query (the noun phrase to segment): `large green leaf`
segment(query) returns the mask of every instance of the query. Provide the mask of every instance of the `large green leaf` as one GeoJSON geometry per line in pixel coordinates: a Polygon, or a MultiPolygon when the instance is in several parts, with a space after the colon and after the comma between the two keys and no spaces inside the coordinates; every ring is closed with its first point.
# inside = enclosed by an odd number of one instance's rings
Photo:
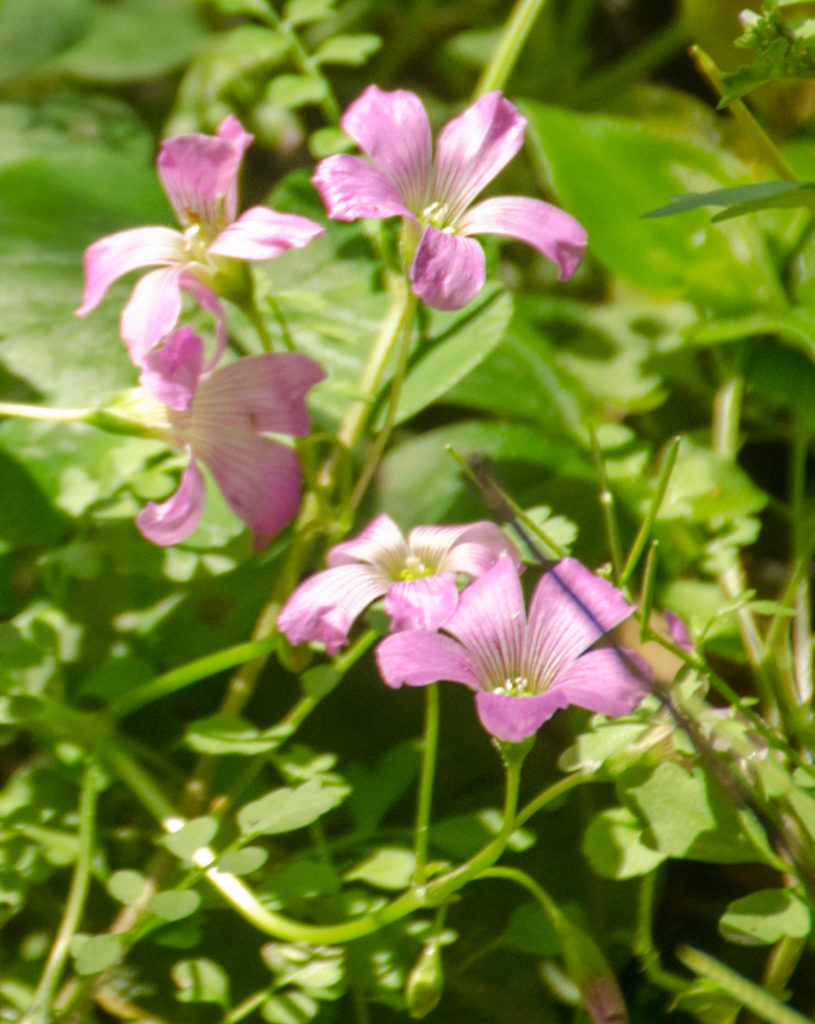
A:
{"type": "Polygon", "coordinates": [[[3,0],[0,4],[0,82],[4,82],[39,68],[47,60],[73,44],[84,33],[92,14],[91,0],[60,0],[59,4],[51,0],[3,0]]]}

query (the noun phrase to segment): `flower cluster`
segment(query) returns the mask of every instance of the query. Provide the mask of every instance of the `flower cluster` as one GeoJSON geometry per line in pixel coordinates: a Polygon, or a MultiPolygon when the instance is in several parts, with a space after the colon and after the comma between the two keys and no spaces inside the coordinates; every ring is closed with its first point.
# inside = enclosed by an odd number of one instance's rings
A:
{"type": "Polygon", "coordinates": [[[631,711],[649,691],[650,667],[637,653],[616,646],[594,647],[597,642],[635,611],[616,588],[571,558],[564,558],[539,580],[527,615],[519,576],[520,562],[514,548],[494,524],[481,522],[466,526],[414,528],[405,540],[389,516],[377,517],[358,537],[334,547],[328,554],[328,569],[309,578],[297,588],[278,616],[278,627],[293,644],[320,640],[333,655],[347,639],[351,624],[366,606],[383,595],[392,630],[376,649],[381,678],[391,687],[419,686],[443,680],[463,683],[474,691],[478,715],[485,729],[499,740],[516,743],[533,734],[557,710],[573,705],[615,716],[631,711]],[[471,581],[458,593],[456,573],[471,581]]]}

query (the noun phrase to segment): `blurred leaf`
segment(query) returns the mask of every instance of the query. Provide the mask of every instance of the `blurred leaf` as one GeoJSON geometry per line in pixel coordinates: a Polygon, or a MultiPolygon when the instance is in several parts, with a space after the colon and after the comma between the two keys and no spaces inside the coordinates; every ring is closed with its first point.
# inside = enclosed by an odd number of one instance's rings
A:
{"type": "Polygon", "coordinates": [[[123,869],[114,872],[107,881],[107,888],[110,894],[117,900],[127,906],[133,906],[138,903],[144,893],[146,881],[145,876],[138,871],[127,869],[123,869]]]}
{"type": "Polygon", "coordinates": [[[743,945],[771,945],[786,937],[803,938],[809,934],[812,922],[809,908],[790,889],[770,889],[755,892],[731,902],[719,922],[719,930],[726,940],[743,945]]]}
{"type": "Polygon", "coordinates": [[[262,867],[268,858],[268,851],[260,847],[252,846],[247,846],[240,849],[229,851],[223,854],[218,860],[218,865],[219,870],[240,876],[252,873],[262,867]]]}
{"type": "Polygon", "coordinates": [[[641,825],[631,811],[623,807],[616,807],[600,812],[591,821],[583,838],[583,850],[593,869],[603,877],[622,879],[648,874],[666,858],[666,854],[643,843],[641,825]]]}
{"type": "Polygon", "coordinates": [[[768,181],[734,188],[718,189],[703,193],[689,193],[673,197],[671,203],[643,214],[645,218],[661,217],[709,206],[727,206],[726,212],[714,215],[713,222],[723,219],[765,209],[797,207],[812,207],[815,203],[815,183],[788,181],[768,181]]]}
{"type": "MultiPolygon", "coordinates": [[[[441,820],[431,826],[431,844],[458,860],[463,860],[475,853],[500,833],[502,822],[501,813],[495,808],[486,808],[481,811],[457,815],[441,820]]],[[[536,839],[535,834],[528,829],[522,827],[512,832],[507,847],[514,852],[521,852],[528,849],[535,844],[536,839]]]]}
{"type": "Polygon", "coordinates": [[[344,873],[344,879],[364,881],[375,887],[390,890],[399,890],[407,888],[416,866],[416,857],[412,851],[394,848],[377,849],[369,858],[344,873]]]}
{"type": "Polygon", "coordinates": [[[314,159],[321,159],[331,155],[345,152],[353,147],[354,143],[347,134],[340,129],[331,127],[316,129],[309,137],[309,152],[314,159]]]}
{"type": "Polygon", "coordinates": [[[659,520],[681,519],[704,522],[714,517],[727,521],[759,512],[767,502],[767,497],[737,465],[719,456],[711,450],[695,446],[684,438],[680,444],[676,462],[658,516],[659,520]]]}
{"type": "Polygon", "coordinates": [[[311,59],[317,64],[332,64],[360,66],[366,62],[369,56],[378,50],[382,44],[380,37],[373,34],[358,34],[354,35],[337,35],[330,38],[320,46],[311,59]]]}
{"type": "Polygon", "coordinates": [[[175,995],[182,1003],[216,1003],[226,1008],[229,1004],[229,977],[223,968],[207,957],[180,961],[173,965],[171,972],[173,980],[180,990],[175,995]]]}
{"type": "Polygon", "coordinates": [[[187,728],[184,741],[197,752],[213,755],[221,755],[230,754],[244,756],[252,756],[276,749],[289,733],[270,729],[262,732],[240,717],[221,713],[217,713],[207,718],[191,723],[187,728]]]}
{"type": "Polygon", "coordinates": [[[3,0],[0,4],[0,84],[27,72],[37,70],[45,61],[69,47],[83,35],[91,19],[92,7],[89,0],[61,0],[56,4],[51,0],[3,0]]]}
{"type": "Polygon", "coordinates": [[[526,903],[514,910],[507,926],[500,939],[501,943],[528,955],[539,957],[551,957],[561,952],[561,942],[549,916],[543,911],[538,903],[526,903]]]}
{"type": "Polygon", "coordinates": [[[208,846],[218,831],[218,823],[216,819],[208,816],[203,816],[190,820],[178,830],[165,836],[162,841],[165,846],[178,857],[190,861],[198,849],[208,846]]]}
{"type": "Polygon", "coordinates": [[[266,100],[273,105],[294,109],[304,105],[318,103],[325,97],[326,91],[325,84],[320,80],[309,76],[293,74],[282,74],[274,77],[270,83],[265,95],[266,100]]]}
{"type": "Polygon", "coordinates": [[[79,935],[75,936],[71,944],[71,951],[75,958],[75,969],[78,975],[91,975],[100,973],[115,965],[124,953],[124,937],[119,934],[103,934],[91,936],[79,935]]]}
{"type": "Polygon", "coordinates": [[[261,1015],[268,1024],[306,1024],[313,1019],[318,1009],[318,1003],[308,994],[296,990],[277,995],[266,1001],[261,1008],[261,1015]]]}
{"type": "Polygon", "coordinates": [[[311,22],[323,20],[333,14],[336,0],[288,0],[284,8],[284,22],[287,27],[294,27],[311,22]]]}
{"type": "Polygon", "coordinates": [[[194,890],[168,890],[155,894],[148,903],[148,909],[157,916],[167,921],[175,922],[191,916],[198,908],[200,904],[200,896],[194,890]]]}
{"type": "Polygon", "coordinates": [[[353,788],[349,800],[349,808],[359,831],[363,834],[372,833],[386,813],[404,794],[416,778],[419,768],[419,755],[414,741],[405,741],[394,746],[385,753],[370,770],[358,763],[351,764],[346,775],[353,788]]]}
{"type": "Polygon", "coordinates": [[[246,835],[283,833],[293,831],[307,826],[338,805],[344,800],[349,791],[347,786],[337,784],[325,785],[315,778],[293,788],[281,788],[272,791],[261,798],[245,805],[237,812],[237,821],[242,833],[246,835]]]}

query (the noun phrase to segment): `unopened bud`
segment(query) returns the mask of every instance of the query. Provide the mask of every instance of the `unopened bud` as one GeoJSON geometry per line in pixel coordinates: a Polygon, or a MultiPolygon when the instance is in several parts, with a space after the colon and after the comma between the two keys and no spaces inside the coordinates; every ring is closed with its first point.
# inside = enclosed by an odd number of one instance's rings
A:
{"type": "Polygon", "coordinates": [[[405,993],[409,1014],[413,1019],[422,1019],[433,1010],[440,1000],[443,989],[443,970],[438,942],[434,939],[426,944],[416,964],[410,973],[406,984],[405,993]]]}

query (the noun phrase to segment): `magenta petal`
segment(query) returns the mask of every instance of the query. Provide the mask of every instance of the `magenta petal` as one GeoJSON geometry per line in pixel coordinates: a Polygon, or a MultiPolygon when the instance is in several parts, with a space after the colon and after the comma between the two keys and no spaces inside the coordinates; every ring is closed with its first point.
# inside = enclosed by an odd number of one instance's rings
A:
{"type": "Polygon", "coordinates": [[[168,139],[162,144],[157,161],[157,167],[160,180],[180,222],[185,226],[201,223],[209,234],[214,234],[227,222],[234,218],[237,190],[236,179],[249,136],[242,138],[222,138],[195,133],[168,139]]]}
{"type": "Polygon", "coordinates": [[[526,125],[526,121],[500,92],[495,91],[483,96],[460,115],[447,123],[439,135],[436,147],[434,197],[438,202],[448,207],[448,223],[454,223],[471,202],[516,154],[522,146],[526,125]]]}
{"type": "Polygon", "coordinates": [[[203,358],[203,343],[187,325],[170,333],[162,346],[146,355],[139,380],[142,387],[172,409],[182,411],[188,409],[192,401],[201,371],[203,358]]]}
{"type": "Polygon", "coordinates": [[[224,429],[242,429],[248,431],[266,431],[293,436],[305,436],[310,430],[310,421],[304,398],[309,388],[324,378],[325,373],[321,366],[303,354],[288,352],[244,357],[218,369],[201,382],[196,397],[194,415],[198,425],[205,425],[215,434],[224,429]]]}
{"type": "Polygon", "coordinates": [[[203,510],[205,494],[205,484],[202,476],[195,463],[191,462],[184,471],[179,486],[173,495],[163,503],[148,502],[137,517],[136,524],[141,533],[149,540],[159,545],[168,546],[183,540],[195,529],[203,510]]]}
{"type": "Polygon", "coordinates": [[[425,109],[417,94],[404,90],[384,91],[372,84],[349,107],[341,119],[341,126],[373,161],[377,169],[394,187],[406,206],[418,213],[428,203],[431,184],[431,130],[425,109]]]}
{"type": "Polygon", "coordinates": [[[441,634],[422,631],[406,631],[393,634],[382,641],[376,649],[376,659],[380,673],[385,683],[393,688],[398,688],[404,685],[417,686],[426,685],[442,680],[462,683],[473,689],[478,689],[480,684],[467,651],[452,639],[441,634]]]}
{"type": "Polygon", "coordinates": [[[175,326],[181,311],[180,280],[185,270],[184,266],[174,266],[150,272],[138,282],[122,312],[121,321],[121,334],[133,363],[137,366],[142,365],[145,357],[175,326]]]}
{"type": "MultiPolygon", "coordinates": [[[[217,129],[217,136],[229,142],[238,157],[239,165],[246,150],[252,143],[254,136],[246,131],[236,117],[230,114],[225,117],[217,129]]],[[[238,194],[237,171],[231,181],[224,198],[224,215],[226,222],[234,221],[237,212],[238,194]]]]}
{"type": "Polygon", "coordinates": [[[487,692],[479,692],[475,697],[477,712],[482,725],[492,735],[503,742],[518,743],[532,735],[559,709],[567,706],[568,700],[564,703],[553,697],[548,693],[540,695],[520,696],[487,692]]]}
{"type": "Polygon", "coordinates": [[[341,566],[317,573],[307,579],[296,588],[280,612],[277,622],[278,629],[294,644],[316,641],[324,642],[327,653],[334,655],[347,641],[348,633],[353,623],[365,608],[385,592],[387,583],[378,571],[367,566],[355,564],[341,566]]]}
{"type": "Polygon", "coordinates": [[[595,575],[573,558],[562,560],[539,581],[530,604],[527,649],[535,660],[526,667],[530,676],[552,682],[576,659],[603,635],[629,617],[635,609],[611,583],[595,575]]]}
{"type": "Polygon", "coordinates": [[[383,513],[377,516],[355,537],[331,547],[326,559],[328,565],[332,567],[361,561],[378,567],[383,573],[385,578],[391,580],[398,579],[401,572],[406,566],[409,553],[405,540],[400,530],[388,515],[383,513]]]}
{"type": "Polygon", "coordinates": [[[184,238],[179,232],[163,227],[148,227],[124,231],[101,238],[86,249],[83,258],[85,285],[82,304],[76,311],[76,315],[84,316],[97,306],[111,284],[126,273],[141,267],[182,262],[185,258],[184,238]]]}
{"type": "Polygon", "coordinates": [[[539,200],[525,197],[505,196],[485,200],[468,209],[458,222],[457,231],[464,235],[490,233],[514,238],[526,243],[559,266],[558,280],[564,280],[572,276],[581,262],[587,243],[587,234],[582,225],[567,213],[557,207],[539,200]]]}
{"type": "Polygon", "coordinates": [[[396,632],[407,630],[437,630],[453,614],[458,603],[458,594],[453,573],[439,573],[431,576],[394,583],[388,588],[383,607],[391,619],[391,631],[396,632]]]}
{"type": "Polygon", "coordinates": [[[544,695],[558,701],[557,707],[576,705],[591,711],[611,716],[626,714],[636,708],[649,691],[652,674],[649,664],[639,654],[623,648],[610,647],[593,650],[581,656],[560,675],[544,695]]]}
{"type": "Polygon", "coordinates": [[[385,218],[393,216],[414,216],[402,200],[393,184],[376,168],[361,158],[343,154],[326,158],[319,163],[311,180],[324,202],[329,216],[334,220],[351,221],[361,218],[385,218]]]}
{"type": "Polygon", "coordinates": [[[298,215],[277,212],[266,207],[256,206],[244,212],[239,218],[224,229],[209,247],[208,252],[212,254],[246,260],[264,260],[273,258],[290,248],[302,248],[318,236],[324,234],[324,227],[309,219],[298,215]]]}
{"type": "Polygon", "coordinates": [[[496,524],[486,521],[479,522],[460,526],[419,526],[409,532],[408,541],[411,551],[426,565],[436,566],[437,570],[464,574],[472,578],[478,577],[493,565],[501,554],[509,555],[519,568],[521,563],[517,550],[496,524]]]}
{"type": "Polygon", "coordinates": [[[410,271],[413,291],[429,306],[442,310],[455,310],[463,307],[474,297],[485,282],[485,258],[480,245],[472,239],[447,233],[432,227],[427,227],[418,246],[410,271]]]}

